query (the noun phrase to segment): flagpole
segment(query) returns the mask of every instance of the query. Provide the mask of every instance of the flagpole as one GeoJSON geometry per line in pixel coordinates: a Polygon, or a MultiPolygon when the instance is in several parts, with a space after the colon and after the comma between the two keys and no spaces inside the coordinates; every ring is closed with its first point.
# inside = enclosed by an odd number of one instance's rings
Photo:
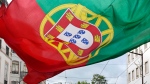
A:
{"type": "Polygon", "coordinates": [[[132,52],[129,52],[133,54],[140,55],[141,57],[141,62],[142,60],[141,68],[142,74],[141,72],[142,78],[142,84],[144,84],[144,79],[143,72],[144,74],[143,69],[143,52],[141,50],[141,54],[132,52]]]}

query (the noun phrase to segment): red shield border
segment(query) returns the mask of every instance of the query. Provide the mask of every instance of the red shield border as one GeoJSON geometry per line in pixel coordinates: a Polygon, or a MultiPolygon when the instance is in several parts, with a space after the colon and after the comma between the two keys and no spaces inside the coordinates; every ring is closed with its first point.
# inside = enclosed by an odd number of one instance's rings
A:
{"type": "Polygon", "coordinates": [[[101,32],[97,27],[92,24],[81,20],[76,17],[70,9],[67,9],[65,13],[62,16],[52,28],[50,28],[50,30],[44,35],[50,40],[54,40],[59,42],[63,42],[65,44],[61,47],[63,48],[66,49],[64,48],[69,48],[78,56],[84,57],[87,56],[94,50],[98,47],[99,47],[102,41],[102,37],[101,32]],[[92,46],[89,47],[91,48],[86,49],[82,49],[74,44],[72,43],[66,42],[57,38],[56,37],[63,32],[68,25],[69,24],[71,24],[79,28],[87,30],[91,32],[93,36],[93,42],[92,46]]]}

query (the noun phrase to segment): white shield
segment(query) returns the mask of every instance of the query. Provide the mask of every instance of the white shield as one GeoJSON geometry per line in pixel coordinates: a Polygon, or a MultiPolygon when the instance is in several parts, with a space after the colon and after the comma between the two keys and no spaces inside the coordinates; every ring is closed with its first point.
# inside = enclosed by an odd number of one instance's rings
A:
{"type": "Polygon", "coordinates": [[[87,49],[91,47],[93,43],[93,35],[91,34],[92,33],[87,30],[80,28],[79,28],[75,26],[70,23],[69,25],[68,23],[68,25],[63,32],[59,34],[56,38],[60,39],[66,42],[72,43],[82,49],[87,49]]]}

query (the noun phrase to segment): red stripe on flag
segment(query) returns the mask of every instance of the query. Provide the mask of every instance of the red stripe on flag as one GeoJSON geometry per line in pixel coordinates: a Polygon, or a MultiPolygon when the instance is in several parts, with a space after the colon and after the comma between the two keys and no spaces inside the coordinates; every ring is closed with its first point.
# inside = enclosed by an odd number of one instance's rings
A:
{"type": "MultiPolygon", "coordinates": [[[[39,82],[53,76],[66,69],[76,67],[82,66],[86,64],[87,63],[83,63],[78,65],[70,66],[67,64],[66,63],[63,58],[58,51],[53,47],[49,45],[41,38],[39,29],[42,21],[45,16],[44,12],[42,10],[38,5],[35,0],[13,0],[11,4],[9,6],[6,12],[6,15],[3,17],[6,24],[6,28],[3,29],[3,32],[0,31],[0,32],[8,45],[12,48],[27,65],[27,66],[31,68],[29,71],[28,75],[24,78],[26,79],[25,82],[27,82],[29,84],[37,84],[37,82],[39,82]],[[36,74],[36,79],[35,77],[36,74]]],[[[0,21],[4,22],[1,19],[0,21]]]]}

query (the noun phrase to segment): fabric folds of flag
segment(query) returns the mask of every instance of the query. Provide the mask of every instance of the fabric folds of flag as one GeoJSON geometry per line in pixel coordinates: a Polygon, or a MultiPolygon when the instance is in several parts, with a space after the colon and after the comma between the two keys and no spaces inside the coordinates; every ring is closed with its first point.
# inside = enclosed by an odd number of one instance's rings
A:
{"type": "Polygon", "coordinates": [[[149,3],[150,5],[150,0],[104,0],[106,1],[100,0],[46,0],[13,0],[6,9],[3,4],[0,8],[0,37],[4,39],[5,41],[17,54],[26,64],[28,69],[28,73],[24,80],[27,84],[37,84],[41,81],[54,76],[67,69],[75,68],[84,66],[111,59],[118,57],[135,48],[149,41],[150,41],[150,23],[150,10],[149,3]]]}

